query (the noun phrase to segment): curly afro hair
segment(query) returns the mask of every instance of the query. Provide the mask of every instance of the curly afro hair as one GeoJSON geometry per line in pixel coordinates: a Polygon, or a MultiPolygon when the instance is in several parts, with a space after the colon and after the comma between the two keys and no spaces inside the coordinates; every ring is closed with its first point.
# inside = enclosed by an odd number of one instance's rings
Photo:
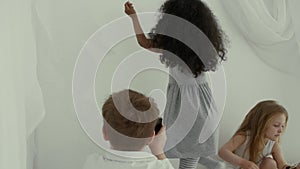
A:
{"type": "Polygon", "coordinates": [[[181,18],[191,23],[201,30],[206,36],[214,47],[220,60],[222,61],[226,60],[225,55],[226,51],[225,46],[225,36],[222,30],[220,29],[216,19],[212,12],[208,7],[208,6],[199,0],[168,0],[161,6],[160,11],[162,14],[157,24],[151,31],[149,35],[153,41],[153,46],[164,50],[169,52],[164,52],[160,57],[161,62],[165,64],[168,67],[173,67],[180,64],[178,60],[174,59],[174,55],[175,55],[188,66],[191,71],[194,75],[196,77],[205,71],[214,70],[213,68],[207,68],[200,59],[195,52],[186,45],[178,40],[174,38],[164,35],[157,33],[160,32],[167,31],[171,29],[180,29],[181,32],[186,28],[174,28],[174,26],[168,25],[169,18],[165,14],[173,15],[181,18]]]}

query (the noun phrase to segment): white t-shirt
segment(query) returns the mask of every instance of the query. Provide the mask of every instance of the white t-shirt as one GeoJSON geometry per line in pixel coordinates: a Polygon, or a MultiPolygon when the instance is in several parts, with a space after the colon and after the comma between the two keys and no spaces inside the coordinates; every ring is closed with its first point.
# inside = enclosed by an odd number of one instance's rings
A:
{"type": "Polygon", "coordinates": [[[147,152],[137,151],[120,151],[112,150],[113,154],[108,152],[103,154],[104,155],[96,154],[92,154],[88,156],[84,165],[83,169],[136,169],[174,169],[172,165],[169,161],[168,159],[160,160],[159,160],[153,155],[147,152]]]}

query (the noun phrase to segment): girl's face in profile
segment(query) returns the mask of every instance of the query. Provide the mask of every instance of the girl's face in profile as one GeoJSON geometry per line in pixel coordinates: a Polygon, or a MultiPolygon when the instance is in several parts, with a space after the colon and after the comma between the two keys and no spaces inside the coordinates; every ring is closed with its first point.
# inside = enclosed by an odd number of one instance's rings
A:
{"type": "Polygon", "coordinates": [[[280,113],[281,114],[278,114],[273,117],[272,118],[265,132],[265,138],[272,140],[272,141],[276,141],[280,137],[284,130],[286,123],[286,116],[284,114],[280,113]]]}

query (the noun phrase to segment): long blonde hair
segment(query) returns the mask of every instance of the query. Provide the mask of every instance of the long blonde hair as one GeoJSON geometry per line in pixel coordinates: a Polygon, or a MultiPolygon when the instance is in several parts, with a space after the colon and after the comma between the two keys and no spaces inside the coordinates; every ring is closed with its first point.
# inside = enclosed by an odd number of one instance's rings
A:
{"type": "Polygon", "coordinates": [[[285,126],[286,126],[288,119],[288,114],[285,108],[277,103],[276,101],[270,100],[265,100],[267,101],[262,101],[256,104],[248,113],[241,124],[239,128],[236,132],[235,135],[240,135],[249,132],[249,140],[245,150],[249,152],[249,160],[256,163],[259,159],[262,152],[264,148],[265,143],[264,140],[264,135],[266,130],[269,125],[272,118],[276,115],[280,114],[284,114],[286,117],[285,126]]]}

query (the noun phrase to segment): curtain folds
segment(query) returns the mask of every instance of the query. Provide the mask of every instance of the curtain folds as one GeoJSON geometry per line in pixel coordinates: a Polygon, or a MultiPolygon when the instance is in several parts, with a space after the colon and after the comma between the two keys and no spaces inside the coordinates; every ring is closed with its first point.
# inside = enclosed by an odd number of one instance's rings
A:
{"type": "Polygon", "coordinates": [[[300,76],[300,64],[299,39],[298,30],[294,25],[299,25],[299,21],[295,19],[296,9],[291,8],[291,3],[297,3],[292,0],[241,0],[219,0],[222,4],[234,23],[241,33],[246,39],[248,43],[256,54],[266,63],[274,68],[284,72],[298,76],[300,76]]]}
{"type": "Polygon", "coordinates": [[[21,1],[17,0],[2,0],[0,7],[1,37],[0,44],[1,48],[0,53],[0,73],[1,77],[0,100],[1,105],[0,108],[0,169],[26,169],[27,165],[33,167],[32,160],[27,161],[27,159],[32,159],[34,150],[30,149],[34,146],[28,146],[28,139],[32,139],[35,129],[42,120],[44,116],[44,110],[43,99],[37,77],[36,62],[35,40],[33,34],[33,30],[31,22],[31,12],[30,8],[31,0],[25,0],[21,1]]]}

